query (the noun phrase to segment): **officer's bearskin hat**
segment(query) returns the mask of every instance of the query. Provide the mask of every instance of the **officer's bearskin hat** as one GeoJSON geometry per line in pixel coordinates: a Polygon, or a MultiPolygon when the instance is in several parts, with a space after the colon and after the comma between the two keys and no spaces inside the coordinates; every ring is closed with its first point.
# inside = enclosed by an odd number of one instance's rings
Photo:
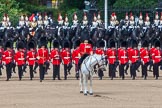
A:
{"type": "Polygon", "coordinates": [[[0,46],[3,46],[3,41],[4,40],[0,39],[0,46]]]}
{"type": "Polygon", "coordinates": [[[59,48],[60,44],[58,40],[53,40],[53,48],[59,48]]]}
{"type": "Polygon", "coordinates": [[[104,46],[105,48],[105,44],[104,40],[100,40],[99,43],[99,47],[103,48],[104,46]]]}
{"type": "Polygon", "coordinates": [[[79,40],[81,39],[77,39],[76,41],[75,39],[74,48],[78,48],[76,47],[80,46],[81,41],[79,40]]]}
{"type": "Polygon", "coordinates": [[[17,45],[17,48],[20,49],[24,49],[24,42],[23,41],[19,41],[17,45]]]}
{"type": "Polygon", "coordinates": [[[33,48],[33,50],[36,46],[34,42],[35,41],[30,41],[28,44],[28,49],[33,48]]]}
{"type": "Polygon", "coordinates": [[[148,47],[149,46],[149,42],[146,40],[144,40],[142,44],[142,47],[148,47]]]}
{"type": "Polygon", "coordinates": [[[70,45],[69,41],[64,41],[63,46],[63,48],[70,48],[70,45]]]}
{"type": "Polygon", "coordinates": [[[132,48],[137,47],[138,47],[138,42],[136,40],[132,40],[131,43],[132,48]]]}
{"type": "Polygon", "coordinates": [[[47,45],[47,41],[45,36],[44,36],[40,38],[40,48],[42,46],[46,46],[47,45]]]}
{"type": "Polygon", "coordinates": [[[160,43],[161,44],[159,40],[158,40],[156,41],[155,42],[155,47],[160,47],[160,43]]]}
{"type": "Polygon", "coordinates": [[[122,41],[121,43],[121,47],[127,47],[127,41],[122,41]]]}
{"type": "Polygon", "coordinates": [[[7,40],[5,44],[5,48],[12,48],[13,47],[12,42],[11,40],[7,40]]]}
{"type": "Polygon", "coordinates": [[[89,41],[90,37],[88,32],[89,31],[85,30],[81,32],[81,39],[83,43],[86,39],[87,40],[89,41]]]}
{"type": "Polygon", "coordinates": [[[111,39],[109,42],[109,47],[111,48],[116,46],[115,43],[114,39],[111,39]]]}

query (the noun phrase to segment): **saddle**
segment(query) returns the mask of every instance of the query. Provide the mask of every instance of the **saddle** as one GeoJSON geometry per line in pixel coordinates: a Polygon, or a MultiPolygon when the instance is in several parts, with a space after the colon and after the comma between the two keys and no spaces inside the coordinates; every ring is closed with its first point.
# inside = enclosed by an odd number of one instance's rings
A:
{"type": "Polygon", "coordinates": [[[78,64],[78,68],[80,71],[81,65],[82,63],[87,56],[89,56],[89,54],[85,54],[79,59],[78,64]]]}

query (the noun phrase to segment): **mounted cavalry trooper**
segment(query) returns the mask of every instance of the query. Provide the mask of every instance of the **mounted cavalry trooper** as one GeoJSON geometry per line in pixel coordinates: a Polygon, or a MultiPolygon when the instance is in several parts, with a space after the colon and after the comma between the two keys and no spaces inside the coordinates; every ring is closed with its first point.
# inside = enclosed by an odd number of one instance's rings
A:
{"type": "Polygon", "coordinates": [[[97,22],[99,26],[103,23],[102,22],[100,12],[98,12],[97,18],[97,22]]]}
{"type": "Polygon", "coordinates": [[[39,14],[37,22],[38,23],[38,27],[43,27],[43,23],[42,16],[39,14]]]}
{"type": "Polygon", "coordinates": [[[54,81],[57,76],[58,80],[62,80],[60,78],[60,70],[61,56],[60,57],[61,53],[59,48],[60,46],[60,44],[58,40],[53,40],[53,50],[51,51],[50,58],[52,60],[53,68],[53,79],[54,81]]]}
{"type": "Polygon", "coordinates": [[[79,77],[79,72],[78,63],[81,56],[80,52],[80,48],[79,48],[81,41],[79,39],[75,41],[74,45],[74,49],[72,53],[72,58],[73,62],[75,65],[76,78],[78,81],[79,77]]]}
{"type": "Polygon", "coordinates": [[[110,26],[114,28],[115,28],[116,24],[115,15],[116,14],[112,13],[110,21],[110,26]]]}
{"type": "Polygon", "coordinates": [[[45,27],[49,26],[49,22],[47,14],[45,12],[45,14],[44,18],[43,23],[45,27]]]}
{"type": "Polygon", "coordinates": [[[129,26],[134,27],[135,23],[133,14],[132,13],[131,11],[130,15],[129,26]]]}
{"type": "Polygon", "coordinates": [[[162,25],[162,13],[161,11],[160,21],[160,25],[162,25]]]}
{"type": "Polygon", "coordinates": [[[71,54],[70,45],[69,41],[64,41],[63,46],[63,48],[61,52],[62,62],[64,66],[64,80],[67,80],[68,71],[70,75],[70,71],[71,67],[70,67],[72,64],[71,65],[72,61],[71,54]]]}
{"type": "Polygon", "coordinates": [[[77,27],[77,26],[79,22],[78,23],[78,18],[76,14],[76,11],[73,16],[73,22],[72,20],[73,24],[73,27],[77,27]]]}
{"type": "Polygon", "coordinates": [[[2,25],[2,27],[6,28],[10,26],[11,26],[11,21],[10,23],[9,18],[7,14],[5,14],[3,18],[2,25]]]}
{"type": "Polygon", "coordinates": [[[25,26],[28,27],[30,26],[30,22],[28,16],[26,14],[25,19],[25,26]]]}
{"type": "MultiPolygon", "coordinates": [[[[98,42],[98,46],[95,52],[96,54],[101,55],[105,55],[105,49],[104,51],[105,43],[103,40],[101,40],[98,42]]],[[[103,71],[100,69],[98,71],[99,80],[102,80],[102,78],[104,75],[103,71]]]]}
{"type": "Polygon", "coordinates": [[[139,21],[138,19],[138,24],[141,28],[142,27],[144,22],[143,23],[143,19],[142,12],[140,12],[139,21]]]}
{"type": "Polygon", "coordinates": [[[61,13],[59,13],[58,18],[58,25],[61,26],[64,24],[64,21],[62,17],[61,13]]]}
{"type": "Polygon", "coordinates": [[[94,15],[92,23],[92,28],[97,28],[98,26],[97,18],[95,12],[94,15]]]}
{"type": "Polygon", "coordinates": [[[146,27],[150,27],[150,19],[148,15],[148,13],[146,13],[146,19],[144,23],[144,24],[146,27]]]}
{"type": "Polygon", "coordinates": [[[159,17],[158,12],[156,12],[154,21],[154,25],[157,26],[158,26],[160,21],[159,22],[159,17]]]}
{"type": "Polygon", "coordinates": [[[65,14],[65,18],[64,25],[66,28],[69,26],[69,22],[68,19],[67,14],[65,14]]]}
{"type": "Polygon", "coordinates": [[[22,14],[19,21],[19,27],[21,28],[25,26],[24,16],[22,14]]]}
{"type": "Polygon", "coordinates": [[[107,59],[109,66],[109,78],[110,76],[112,81],[115,76],[116,78],[116,74],[117,62],[117,54],[116,45],[114,44],[116,44],[114,40],[113,39],[109,41],[109,47],[106,51],[107,59]]]}
{"type": "Polygon", "coordinates": [[[39,25],[38,24],[36,20],[34,16],[31,22],[30,23],[30,27],[33,29],[37,29],[35,28],[39,25]]]}
{"type": "Polygon", "coordinates": [[[129,18],[128,13],[126,13],[124,21],[126,27],[127,26],[129,25],[129,18]]]}
{"type": "Polygon", "coordinates": [[[87,26],[88,25],[88,21],[86,12],[84,12],[84,14],[82,24],[83,26],[87,26]]]}

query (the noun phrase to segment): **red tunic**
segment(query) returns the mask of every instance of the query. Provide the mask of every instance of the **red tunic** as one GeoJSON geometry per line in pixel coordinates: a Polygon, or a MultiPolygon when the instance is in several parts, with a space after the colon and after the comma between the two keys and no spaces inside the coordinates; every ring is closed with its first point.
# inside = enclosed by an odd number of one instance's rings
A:
{"type": "Polygon", "coordinates": [[[55,65],[60,65],[61,61],[60,53],[58,49],[56,49],[58,50],[54,49],[51,51],[50,58],[51,60],[52,58],[52,64],[55,65]]]}
{"type": "Polygon", "coordinates": [[[92,47],[92,45],[87,43],[81,43],[80,46],[79,50],[80,49],[81,56],[86,53],[89,54],[91,54],[93,52],[92,47]]]}
{"type": "Polygon", "coordinates": [[[25,59],[24,52],[22,51],[18,51],[15,55],[15,60],[17,63],[17,65],[21,65],[25,64],[25,59]]]}
{"type": "Polygon", "coordinates": [[[61,54],[62,59],[64,64],[68,64],[71,63],[70,51],[68,49],[68,51],[64,49],[62,49],[61,54]]]}
{"type": "Polygon", "coordinates": [[[1,64],[3,60],[2,61],[4,50],[3,48],[0,48],[0,64],[1,64]]]}
{"type": "Polygon", "coordinates": [[[121,49],[120,49],[118,53],[118,58],[120,63],[123,64],[127,63],[129,59],[128,58],[128,54],[127,50],[121,49]]]}
{"type": "Polygon", "coordinates": [[[38,60],[38,64],[44,64],[49,58],[48,50],[46,49],[41,48],[39,49],[38,50],[36,56],[38,60]]]}
{"type": "Polygon", "coordinates": [[[97,48],[95,53],[100,55],[105,54],[103,49],[99,48],[97,48]]]}
{"type": "Polygon", "coordinates": [[[129,60],[133,63],[137,62],[138,59],[139,61],[139,53],[138,49],[131,49],[128,54],[129,56],[129,60]]]}
{"type": "Polygon", "coordinates": [[[155,48],[154,52],[152,56],[153,63],[159,63],[161,60],[161,51],[155,48]]]}
{"type": "Polygon", "coordinates": [[[8,64],[12,62],[13,58],[12,50],[7,50],[5,51],[4,51],[2,59],[5,63],[6,64],[8,64]]]}
{"type": "Polygon", "coordinates": [[[143,60],[144,64],[149,62],[150,60],[149,55],[149,51],[147,49],[143,48],[141,48],[140,51],[140,57],[142,62],[143,60]]]}
{"type": "Polygon", "coordinates": [[[116,58],[117,52],[116,54],[117,51],[110,48],[108,49],[107,49],[106,53],[108,62],[110,63],[108,64],[114,64],[116,60],[116,58]]]}
{"type": "Polygon", "coordinates": [[[72,56],[72,60],[73,60],[75,64],[78,64],[79,59],[81,55],[80,54],[80,50],[81,49],[77,48],[73,50],[72,56]]]}
{"type": "Polygon", "coordinates": [[[27,60],[29,64],[30,65],[34,65],[35,63],[36,58],[36,54],[34,50],[32,51],[28,51],[27,54],[27,60]]]}

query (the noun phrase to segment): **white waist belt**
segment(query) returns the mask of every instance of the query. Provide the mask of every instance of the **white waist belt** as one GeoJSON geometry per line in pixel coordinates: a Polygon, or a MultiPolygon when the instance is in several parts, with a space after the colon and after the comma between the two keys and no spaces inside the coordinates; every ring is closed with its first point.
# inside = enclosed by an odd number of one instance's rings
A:
{"type": "Polygon", "coordinates": [[[24,58],[18,58],[18,60],[24,60],[24,58]]]}
{"type": "Polygon", "coordinates": [[[144,56],[144,58],[149,58],[149,56],[144,56]]]}
{"type": "Polygon", "coordinates": [[[155,56],[155,58],[161,58],[161,56],[155,56]]]}
{"type": "Polygon", "coordinates": [[[111,56],[108,58],[117,58],[115,56],[111,56]]]}
{"type": "Polygon", "coordinates": [[[132,58],[138,58],[140,56],[132,56],[132,58]]]}
{"type": "Polygon", "coordinates": [[[6,57],[6,59],[11,59],[13,57],[6,57]]]}
{"type": "Polygon", "coordinates": [[[35,60],[35,58],[29,58],[29,60],[35,60]]]}
{"type": "Polygon", "coordinates": [[[121,56],[121,58],[127,58],[127,56],[121,56]]]}
{"type": "Polygon", "coordinates": [[[64,57],[64,59],[69,59],[71,57],[64,57]]]}

